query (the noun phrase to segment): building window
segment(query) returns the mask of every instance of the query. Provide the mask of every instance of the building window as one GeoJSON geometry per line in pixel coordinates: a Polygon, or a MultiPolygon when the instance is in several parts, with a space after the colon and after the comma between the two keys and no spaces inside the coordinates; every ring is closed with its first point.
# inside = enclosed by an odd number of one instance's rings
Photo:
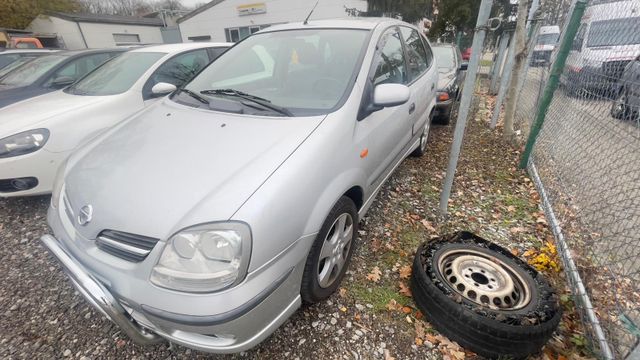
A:
{"type": "Polygon", "coordinates": [[[207,41],[211,40],[211,36],[209,35],[203,35],[201,36],[191,36],[187,39],[195,42],[200,41],[207,41]]]}
{"type": "Polygon", "coordinates": [[[230,28],[225,29],[225,34],[227,42],[237,42],[257,32],[262,29],[269,27],[271,25],[253,25],[253,26],[230,28]]]}
{"type": "Polygon", "coordinates": [[[116,45],[140,44],[140,38],[138,34],[113,34],[113,37],[116,45]]]}

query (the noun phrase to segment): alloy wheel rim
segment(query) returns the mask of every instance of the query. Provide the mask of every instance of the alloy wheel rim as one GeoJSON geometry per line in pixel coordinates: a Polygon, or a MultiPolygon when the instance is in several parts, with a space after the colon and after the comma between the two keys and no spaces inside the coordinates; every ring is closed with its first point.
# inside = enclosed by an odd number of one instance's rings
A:
{"type": "Polygon", "coordinates": [[[625,95],[621,95],[616,102],[615,106],[615,110],[616,114],[621,115],[623,114],[624,109],[624,105],[626,101],[626,99],[625,95]]]}
{"type": "Polygon", "coordinates": [[[438,262],[438,270],[451,290],[457,294],[474,303],[494,309],[505,310],[518,310],[528,305],[531,300],[531,293],[522,277],[508,264],[496,258],[478,251],[467,249],[453,249],[444,252],[438,262]]]}
{"type": "Polygon", "coordinates": [[[343,213],[335,220],[325,238],[320,252],[317,270],[317,276],[318,284],[323,288],[330,287],[336,280],[346,264],[346,260],[352,243],[354,226],[352,216],[347,213],[343,213]]]}

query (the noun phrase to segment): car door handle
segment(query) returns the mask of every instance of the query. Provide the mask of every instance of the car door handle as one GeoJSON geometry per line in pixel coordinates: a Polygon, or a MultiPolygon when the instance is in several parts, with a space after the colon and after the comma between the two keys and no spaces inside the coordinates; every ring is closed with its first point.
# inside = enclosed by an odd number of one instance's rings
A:
{"type": "Polygon", "coordinates": [[[415,111],[416,105],[415,107],[415,103],[412,103],[409,108],[409,114],[411,114],[415,111]]]}

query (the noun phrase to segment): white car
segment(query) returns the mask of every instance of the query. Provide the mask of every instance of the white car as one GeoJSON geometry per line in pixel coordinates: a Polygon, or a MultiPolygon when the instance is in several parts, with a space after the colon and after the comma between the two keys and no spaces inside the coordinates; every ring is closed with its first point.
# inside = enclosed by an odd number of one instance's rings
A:
{"type": "Polygon", "coordinates": [[[227,43],[191,43],[154,46],[132,50],[106,63],[68,88],[19,102],[0,110],[0,197],[32,195],[51,193],[53,180],[59,166],[75,148],[103,131],[153,103],[159,98],[171,92],[188,81],[197,73],[233,44],[227,43]]]}

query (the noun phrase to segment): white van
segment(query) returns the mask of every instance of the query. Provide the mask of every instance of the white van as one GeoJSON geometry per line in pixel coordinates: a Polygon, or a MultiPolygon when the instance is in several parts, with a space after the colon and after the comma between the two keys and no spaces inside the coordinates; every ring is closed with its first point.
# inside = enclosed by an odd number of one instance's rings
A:
{"type": "Polygon", "coordinates": [[[560,28],[556,25],[551,26],[544,26],[540,27],[531,58],[531,66],[543,66],[549,64],[551,57],[551,55],[557,44],[560,33],[560,28]]]}
{"type": "Polygon", "coordinates": [[[617,86],[616,84],[626,65],[640,55],[640,0],[630,0],[605,3],[589,6],[586,10],[570,51],[562,81],[563,85],[573,94],[584,93],[601,96],[610,94],[617,86]]]}

